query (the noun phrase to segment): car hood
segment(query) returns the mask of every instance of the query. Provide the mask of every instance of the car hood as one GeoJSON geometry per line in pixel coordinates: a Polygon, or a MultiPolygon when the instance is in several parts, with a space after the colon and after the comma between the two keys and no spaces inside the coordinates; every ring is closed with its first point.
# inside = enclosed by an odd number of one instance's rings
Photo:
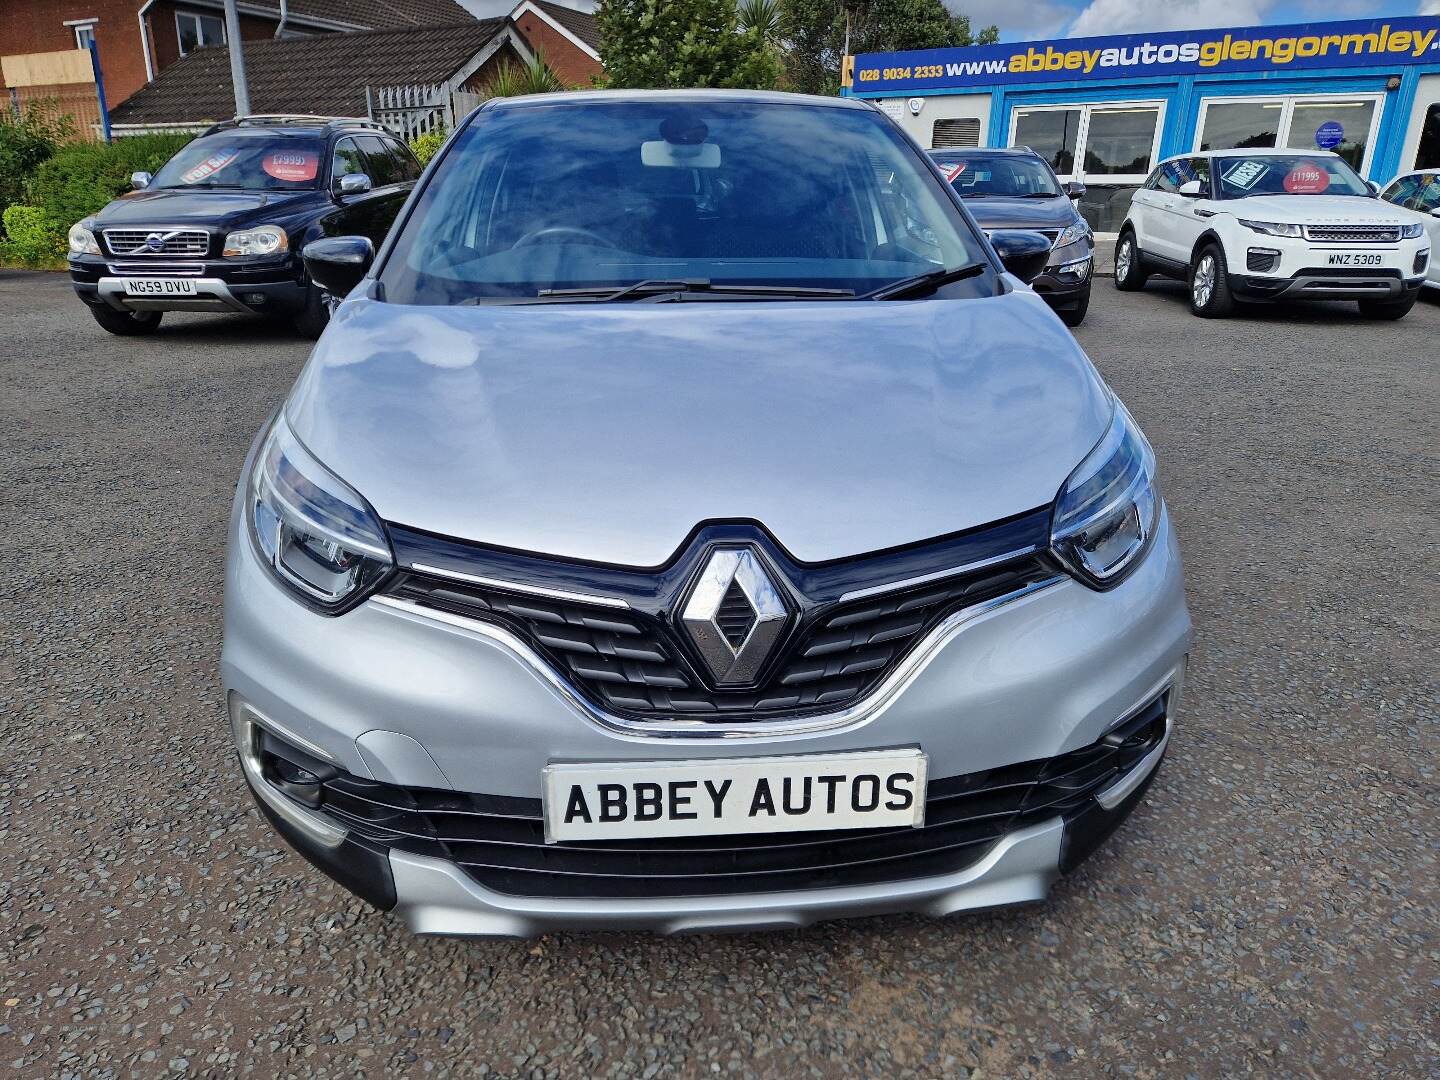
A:
{"type": "Polygon", "coordinates": [[[1354,196],[1300,195],[1275,195],[1224,201],[1220,205],[1236,216],[1278,223],[1330,225],[1396,224],[1412,221],[1405,213],[1385,201],[1354,196]]]}
{"type": "Polygon", "coordinates": [[[216,225],[243,218],[263,208],[274,209],[314,193],[305,191],[280,192],[165,189],[133,191],[108,204],[94,219],[97,226],[110,227],[127,225],[176,224],[216,225]]]}
{"type": "Polygon", "coordinates": [[[995,197],[997,198],[966,198],[965,205],[980,226],[986,229],[1035,229],[1056,230],[1063,229],[1079,219],[1070,198],[1062,197],[1045,200],[995,197]]]}
{"type": "Polygon", "coordinates": [[[342,305],[291,393],[286,412],[296,435],[389,522],[498,546],[620,565],[653,566],[665,562],[701,521],[758,520],[800,561],[817,562],[898,546],[989,523],[1051,503],[1066,476],[1104,433],[1112,407],[1108,391],[1069,333],[1033,292],[1021,290],[975,301],[611,304],[444,308],[391,305],[357,297],[342,305]]]}

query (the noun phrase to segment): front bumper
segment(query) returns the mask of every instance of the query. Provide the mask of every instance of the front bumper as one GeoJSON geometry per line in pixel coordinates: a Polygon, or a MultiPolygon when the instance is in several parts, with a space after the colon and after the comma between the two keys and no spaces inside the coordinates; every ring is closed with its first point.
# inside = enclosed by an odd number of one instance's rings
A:
{"type": "Polygon", "coordinates": [[[1237,297],[1250,301],[1293,300],[1398,300],[1419,291],[1431,257],[1429,238],[1414,238],[1382,243],[1339,243],[1288,237],[1275,237],[1235,225],[1227,245],[1231,289],[1237,297]],[[1375,260],[1369,265],[1354,265],[1355,260],[1375,260]]]}
{"type": "Polygon", "coordinates": [[[152,262],[109,260],[92,256],[72,256],[69,261],[72,285],[79,297],[88,304],[107,306],[120,311],[214,311],[256,314],[293,315],[304,307],[308,297],[307,287],[295,261],[287,257],[283,260],[255,258],[224,263],[217,261],[156,260],[152,262]],[[194,296],[129,296],[126,292],[126,281],[141,277],[175,277],[193,282],[194,296]]]}
{"type": "Polygon", "coordinates": [[[1365,300],[1396,301],[1417,293],[1426,280],[1422,277],[1406,277],[1398,271],[1339,270],[1318,267],[1302,270],[1288,278],[1252,275],[1236,275],[1231,278],[1231,289],[1238,298],[1253,302],[1288,300],[1365,300]]]}
{"type": "MultiPolygon", "coordinates": [[[[1142,566],[1118,588],[1101,595],[1065,578],[980,614],[933,647],[901,691],[835,729],[716,738],[699,735],[661,739],[607,727],[581,709],[500,638],[372,600],[334,620],[294,603],[258,564],[237,516],[231,528],[222,673],[242,747],[252,723],[353,777],[399,787],[496,799],[539,800],[541,769],[551,761],[624,761],[829,752],[917,744],[928,753],[932,778],[959,777],[1052,758],[1096,744],[1123,719],[1168,690],[1172,717],[1190,635],[1177,548],[1166,518],[1142,566]]],[[[1164,749],[1163,741],[1142,766],[1131,767],[1110,806],[1093,797],[1073,813],[1033,821],[997,839],[976,862],[950,872],[860,884],[696,896],[536,896],[490,888],[450,861],[389,846],[292,801],[247,766],[247,779],[282,834],[321,868],[380,907],[395,909],[417,933],[529,935],[557,928],[643,928],[663,932],[796,926],[826,918],[900,911],[946,912],[1042,899],[1057,876],[1087,854],[1136,804],[1164,749]]]]}

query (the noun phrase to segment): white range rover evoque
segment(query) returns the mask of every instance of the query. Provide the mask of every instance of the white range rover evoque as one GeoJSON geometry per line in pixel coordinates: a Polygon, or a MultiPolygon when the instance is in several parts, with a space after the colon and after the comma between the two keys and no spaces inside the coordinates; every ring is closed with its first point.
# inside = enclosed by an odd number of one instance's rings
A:
{"type": "Polygon", "coordinates": [[[1115,286],[1122,291],[1140,290],[1151,272],[1188,281],[1192,312],[1205,318],[1229,315],[1236,302],[1268,302],[1283,299],[1356,300],[1364,316],[1398,320],[1413,307],[1425,277],[1431,248],[1424,226],[1413,216],[1379,199],[1373,189],[1339,155],[1321,151],[1249,149],[1199,152],[1162,161],[1135,196],[1116,243],[1115,286]]]}

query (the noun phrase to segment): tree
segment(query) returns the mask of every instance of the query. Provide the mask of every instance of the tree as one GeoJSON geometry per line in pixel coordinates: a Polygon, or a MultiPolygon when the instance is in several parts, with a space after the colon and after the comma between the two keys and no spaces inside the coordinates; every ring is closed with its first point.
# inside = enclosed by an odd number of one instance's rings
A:
{"type": "Polygon", "coordinates": [[[765,40],[763,27],[740,28],[735,0],[602,0],[596,14],[601,38],[600,51],[610,88],[773,87],[779,72],[778,52],[765,40]]]}
{"type": "Polygon", "coordinates": [[[968,16],[952,16],[940,0],[782,0],[785,79],[790,88],[804,92],[831,94],[838,93],[848,8],[851,54],[954,47],[997,42],[998,28],[991,26],[974,35],[968,16]]]}

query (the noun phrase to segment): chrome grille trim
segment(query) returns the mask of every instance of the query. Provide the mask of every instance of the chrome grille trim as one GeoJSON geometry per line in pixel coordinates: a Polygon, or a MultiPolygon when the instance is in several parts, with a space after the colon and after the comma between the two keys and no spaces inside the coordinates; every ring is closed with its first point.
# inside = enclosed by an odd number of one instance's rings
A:
{"type": "Polygon", "coordinates": [[[133,275],[197,276],[204,274],[205,267],[203,263],[193,262],[132,262],[116,261],[105,264],[111,273],[122,276],[133,275]]]}
{"type": "Polygon", "coordinates": [[[207,254],[210,242],[210,234],[202,229],[179,229],[171,227],[158,226],[150,228],[104,229],[102,233],[107,249],[114,255],[131,257],[140,256],[144,257],[184,255],[194,256],[207,254]],[[158,234],[164,238],[160,249],[154,249],[147,246],[147,238],[153,234],[158,234]]]}
{"type": "Polygon", "coordinates": [[[1303,227],[1305,238],[1309,240],[1348,243],[1390,243],[1400,240],[1401,227],[1397,225],[1308,225],[1303,227]]]}
{"type": "Polygon", "coordinates": [[[604,729],[630,737],[651,737],[700,740],[725,739],[734,740],[782,735],[805,735],[863,724],[877,717],[905,690],[949,641],[980,617],[1069,580],[1068,575],[1060,574],[1026,585],[1010,593],[952,612],[911,648],[890,673],[873,691],[842,709],[783,719],[726,722],[701,719],[638,720],[617,715],[596,706],[518,635],[497,624],[425,606],[401,598],[384,595],[373,596],[365,603],[387,609],[393,614],[425,622],[438,623],[483,637],[507,650],[579,714],[604,729]]]}

